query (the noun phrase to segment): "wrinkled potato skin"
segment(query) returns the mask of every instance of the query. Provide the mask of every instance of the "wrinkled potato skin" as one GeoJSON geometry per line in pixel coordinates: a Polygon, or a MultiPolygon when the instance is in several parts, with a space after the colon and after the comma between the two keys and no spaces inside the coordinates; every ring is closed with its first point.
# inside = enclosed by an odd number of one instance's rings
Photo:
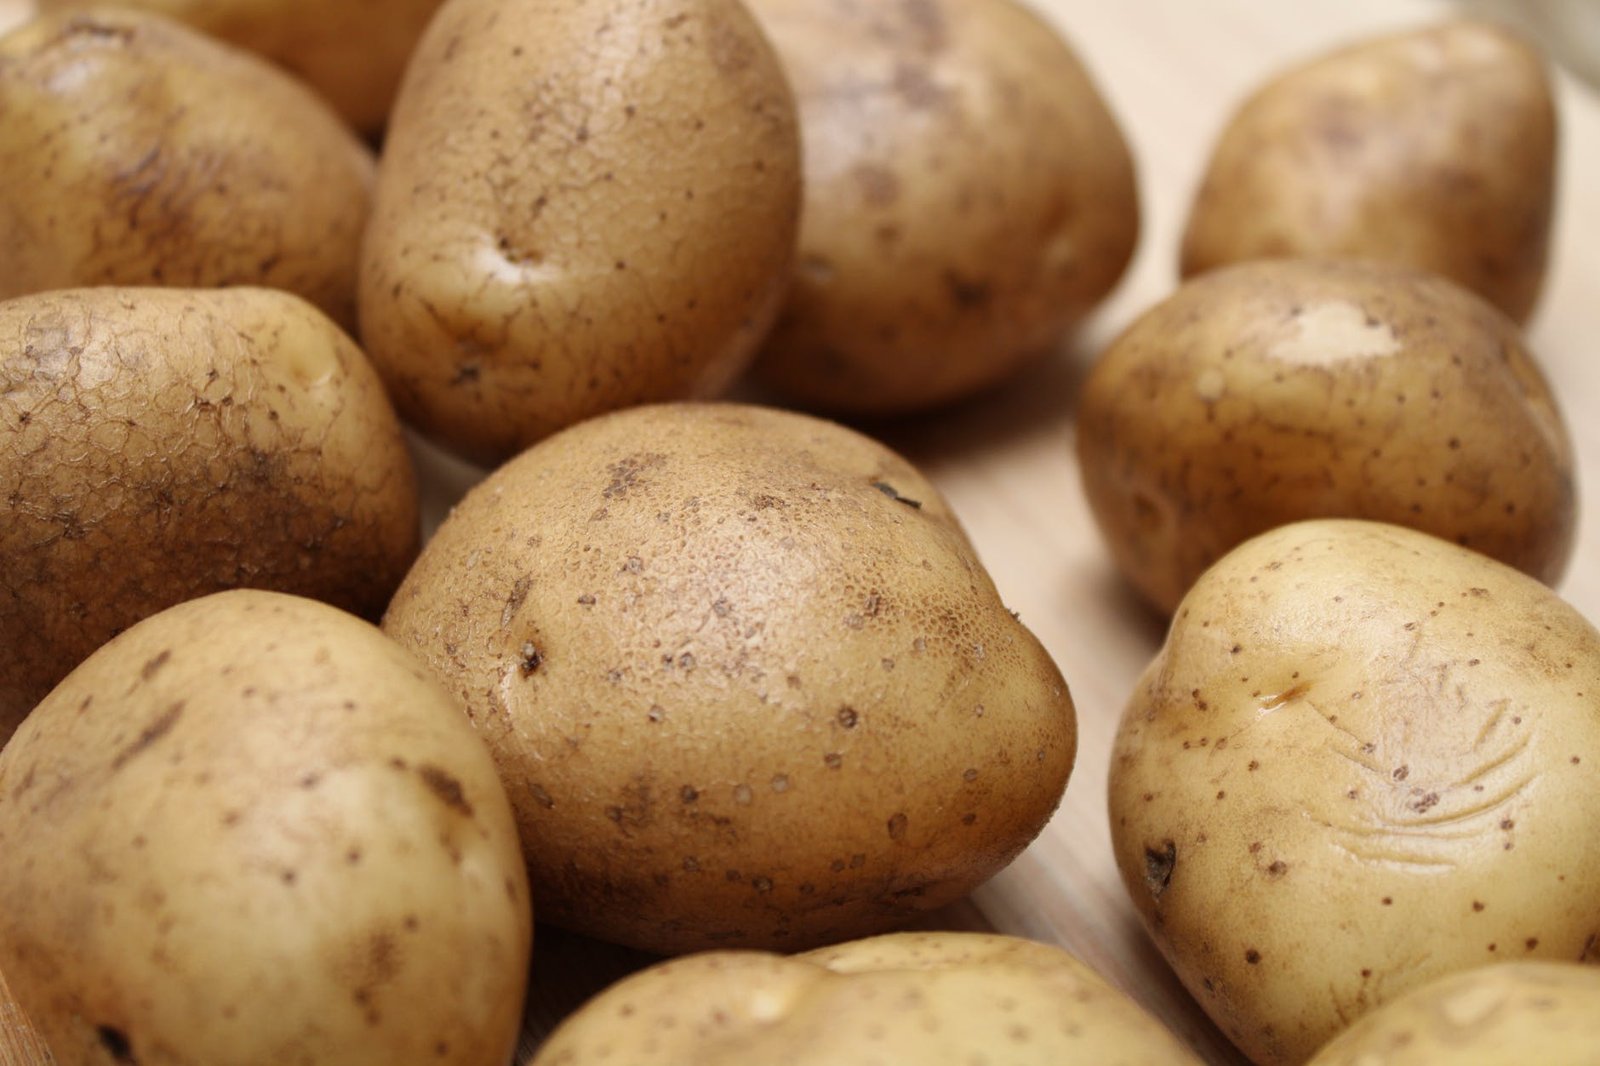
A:
{"type": "Polygon", "coordinates": [[[432,1062],[473,1066],[507,1061],[520,1025],[533,920],[512,817],[490,759],[453,702],[410,657],[367,624],[325,605],[272,593],[239,590],[183,604],[128,631],[82,665],[29,717],[0,758],[0,960],[14,993],[63,1066],[337,1063],[346,1066],[432,1062]]]}
{"type": "Polygon", "coordinates": [[[887,930],[963,895],[1005,865],[1037,834],[1057,804],[1073,762],[1076,726],[1066,685],[1045,650],[1006,609],[938,492],[904,461],[876,443],[830,423],[762,408],[687,404],[636,409],[576,426],[501,468],[459,505],[418,559],[384,619],[384,629],[422,657],[464,702],[495,755],[517,813],[542,917],[561,926],[647,950],[677,952],[713,947],[799,947],[887,930]]]}
{"type": "Polygon", "coordinates": [[[1440,976],[1505,959],[1600,960],[1600,781],[1600,633],[1538,582],[1484,557],[1416,532],[1374,523],[1328,520],[1283,527],[1241,546],[1196,583],[1126,709],[1114,747],[1108,793],[1117,866],[1145,925],[1186,986],[1224,1031],[1258,1064],[1299,1064],[1354,1019],[1440,976]]]}
{"type": "Polygon", "coordinates": [[[292,291],[315,304],[348,329],[354,322],[357,261],[373,173],[372,155],[311,92],[261,61],[155,16],[107,8],[90,14],[43,15],[0,39],[0,248],[0,298],[73,287],[120,285],[211,287],[255,285],[292,291]]]}
{"type": "Polygon", "coordinates": [[[955,401],[1001,381],[1046,352],[1118,282],[1133,253],[1140,223],[1133,163],[1121,131],[1084,67],[1051,26],[1028,8],[1006,0],[924,0],[895,4],[863,4],[847,0],[751,0],[793,78],[801,112],[806,180],[798,270],[788,305],[757,364],[762,376],[798,403],[857,416],[898,414],[955,401]]]}
{"type": "Polygon", "coordinates": [[[1510,962],[1481,968],[1433,982],[1362,1018],[1314,1056],[1310,1066],[1496,1066],[1521,1062],[1550,1066],[1591,1066],[1600,1047],[1600,968],[1569,963],[1510,962]]]}
{"type": "Polygon", "coordinates": [[[555,1032],[530,1066],[591,1066],[621,1060],[633,1066],[747,1066],[752,1063],[792,1066],[866,1066],[888,1062],[943,1066],[1002,1061],[1010,1066],[1059,1066],[1068,1062],[1105,1066],[1198,1066],[1199,1061],[1134,1003],[1069,954],[1054,947],[1004,936],[962,933],[919,933],[882,936],[790,958],[751,952],[715,952],[659,964],[616,985],[593,1000],[555,1032]]]}
{"type": "Polygon", "coordinates": [[[1512,323],[1486,303],[1449,282],[1392,266],[1295,260],[1243,264],[1194,279],[1131,326],[1102,356],[1081,392],[1077,446],[1086,496],[1120,570],[1154,606],[1169,614],[1202,571],[1243,540],[1281,524],[1318,517],[1366,518],[1417,528],[1486,554],[1554,585],[1574,552],[1577,509],[1572,443],[1546,381],[1512,323]]]}
{"type": "Polygon", "coordinates": [[[363,337],[406,420],[449,448],[486,465],[501,461],[562,427],[623,406],[719,392],[743,370],[776,314],[791,271],[800,200],[799,134],[792,96],[778,60],[739,0],[599,0],[453,0],[439,12],[419,47],[396,105],[364,253],[361,283],[363,337]]]}
{"type": "Polygon", "coordinates": [[[314,308],[289,294],[265,290],[100,289],[49,293],[0,303],[0,497],[8,501],[8,518],[0,527],[0,555],[6,560],[5,595],[0,596],[0,744],[33,705],[97,646],[136,621],[182,600],[241,585],[308,595],[376,619],[418,551],[418,489],[409,453],[377,376],[354,345],[314,308]]]}
{"type": "Polygon", "coordinates": [[[1526,321],[1538,300],[1546,269],[1556,183],[1557,119],[1549,78],[1541,55],[1511,31],[1490,23],[1463,20],[1353,45],[1283,74],[1258,91],[1240,109],[1220,138],[1193,205],[1182,245],[1180,271],[1185,278],[1242,259],[1296,256],[1374,258],[1441,274],[1484,296],[1518,322],[1526,321]]]}
{"type": "MultiPolygon", "coordinates": [[[[267,58],[306,82],[356,129],[371,133],[383,127],[411,51],[442,0],[116,0],[118,6],[141,9],[184,22],[196,29],[267,58]]],[[[104,0],[37,0],[40,11],[73,11],[96,7],[104,0]]]]}

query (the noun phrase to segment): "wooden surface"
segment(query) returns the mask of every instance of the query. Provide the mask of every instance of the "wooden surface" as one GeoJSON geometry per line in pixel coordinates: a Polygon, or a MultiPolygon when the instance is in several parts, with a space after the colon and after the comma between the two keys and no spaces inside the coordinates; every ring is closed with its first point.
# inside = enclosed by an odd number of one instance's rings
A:
{"type": "MultiPolygon", "coordinates": [[[[1081,744],[1077,768],[1058,815],[1028,853],[966,903],[938,915],[936,924],[957,928],[990,928],[1064,945],[1155,1012],[1212,1063],[1242,1062],[1190,1001],[1140,930],[1113,867],[1104,799],[1108,754],[1117,718],[1137,674],[1159,645],[1163,624],[1139,607],[1111,569],[1083,503],[1071,446],[1076,389],[1093,355],[1122,325],[1172,289],[1178,230],[1213,136],[1238,99],[1276,67],[1351,37],[1415,24],[1450,13],[1443,0],[1342,0],[1340,4],[1285,3],[1269,0],[1131,0],[1114,6],[1098,0],[1037,0],[1068,35],[1097,76],[1132,141],[1141,170],[1145,226],[1139,257],[1123,286],[1077,341],[1046,366],[984,401],[931,420],[872,429],[927,470],[948,494],[1009,603],[1049,647],[1072,687],[1079,714],[1081,744]]],[[[1563,184],[1552,276],[1529,335],[1566,410],[1578,446],[1583,513],[1578,552],[1562,592],[1593,621],[1600,618],[1600,422],[1590,414],[1600,400],[1600,173],[1600,99],[1563,77],[1563,184]]],[[[605,983],[649,960],[542,928],[536,948],[524,1062],[548,1026],[605,983]]],[[[43,1062],[0,1001],[0,1066],[43,1062]]],[[[436,513],[471,480],[471,473],[432,457],[425,463],[436,513]]],[[[0,0],[0,26],[20,3],[0,0]]]]}

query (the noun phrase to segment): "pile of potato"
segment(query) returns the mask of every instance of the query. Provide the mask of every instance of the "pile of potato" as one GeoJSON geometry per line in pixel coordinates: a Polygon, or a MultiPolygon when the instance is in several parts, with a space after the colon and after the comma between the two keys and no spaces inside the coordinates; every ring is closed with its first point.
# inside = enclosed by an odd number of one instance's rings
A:
{"type": "MultiPolygon", "coordinates": [[[[1056,811],[1078,753],[1075,709],[1062,672],[1003,600],[939,488],[878,440],[813,415],[718,400],[747,373],[784,403],[843,416],[926,414],[989,389],[1052,352],[1118,283],[1136,247],[1140,212],[1128,144],[1084,66],[1047,22],[1014,0],[467,0],[39,3],[0,43],[0,550],[0,972],[60,1063],[507,1063],[522,1031],[535,918],[672,959],[623,981],[567,1020],[530,1062],[557,1064],[1198,1062],[1157,1021],[1062,950],[1005,936],[894,932],[970,892],[1017,857],[1056,811]],[[488,471],[423,545],[417,467],[402,426],[488,471]]],[[[1218,145],[1182,242],[1182,285],[1103,353],[1080,395],[1078,463],[1111,557],[1172,628],[1127,706],[1110,769],[1116,865],[1154,940],[1196,999],[1255,1063],[1399,1063],[1536,1046],[1540,1063],[1587,1052],[1598,1032],[1600,932],[1600,633],[1552,592],[1575,547],[1574,455],[1560,410],[1519,332],[1542,284],[1553,204],[1555,115],[1541,58],[1504,30],[1463,22],[1354,46],[1290,72],[1247,102],[1218,145]]]]}

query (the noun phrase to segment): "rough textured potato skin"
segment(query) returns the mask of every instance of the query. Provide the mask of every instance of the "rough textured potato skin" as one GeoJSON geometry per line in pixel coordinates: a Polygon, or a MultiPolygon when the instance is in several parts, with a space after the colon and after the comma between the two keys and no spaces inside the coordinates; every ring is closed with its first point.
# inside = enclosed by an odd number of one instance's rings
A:
{"type": "Polygon", "coordinates": [[[938,492],[904,461],[873,441],[827,422],[761,408],[685,404],[634,409],[579,425],[524,453],[466,496],[425,549],[385,616],[384,629],[419,654],[463,701],[494,752],[517,814],[542,917],[559,925],[653,951],[685,951],[715,946],[795,948],[890,929],[964,894],[1005,865],[1044,825],[1063,792],[1076,744],[1068,689],[1045,650],[1006,609],[938,492]]]}
{"type": "Polygon", "coordinates": [[[1299,1063],[1357,1017],[1440,976],[1503,959],[1600,959],[1600,780],[1600,633],[1544,586],[1494,561],[1414,531],[1373,523],[1327,520],[1286,526],[1244,544],[1201,578],[1178,611],[1165,647],[1143,676],[1123,715],[1113,754],[1109,795],[1117,867],[1145,924],[1192,994],[1257,1064],[1299,1063]]]}
{"type": "Polygon", "coordinates": [[[266,290],[97,289],[43,294],[0,303],[0,498],[8,502],[0,540],[5,569],[0,605],[0,743],[43,695],[96,647],[138,620],[185,599],[240,585],[309,595],[376,618],[417,552],[419,531],[416,478],[398,422],[371,367],[351,342],[310,305],[288,294],[266,290]]]}
{"type": "Polygon", "coordinates": [[[753,952],[717,952],[661,963],[612,987],[562,1024],[530,1066],[588,1066],[621,1060],[633,1066],[738,1066],[755,1063],[789,1066],[868,1066],[890,1062],[937,1066],[970,1066],[975,1062],[1002,1062],[1010,1066],[1059,1066],[1068,1062],[1103,1066],[1186,1066],[1200,1062],[1140,1008],[1069,954],[1057,948],[1009,937],[982,934],[921,933],[882,936],[789,958],[753,952]]]}
{"type": "MultiPolygon", "coordinates": [[[[118,6],[141,9],[181,21],[205,33],[264,56],[311,85],[343,117],[361,131],[373,132],[383,127],[410,53],[441,0],[117,0],[118,6]]],[[[104,0],[37,0],[40,11],[74,11],[103,5],[104,0]]]]}
{"type": "Polygon", "coordinates": [[[1542,56],[1510,30],[1492,23],[1462,20],[1348,46],[1280,75],[1249,98],[1223,131],[1196,197],[1183,239],[1180,272],[1186,277],[1238,260],[1290,256],[1336,256],[1381,259],[1444,275],[1482,295],[1520,323],[1529,317],[1544,282],[1556,183],[1557,115],[1542,56]]]}
{"type": "Polygon", "coordinates": [[[1475,549],[1552,584],[1564,571],[1574,549],[1577,509],[1572,442],[1549,389],[1513,324],[1488,304],[1451,283],[1390,265],[1295,260],[1241,264],[1192,280],[1126,330],[1095,365],[1081,394],[1077,448],[1087,499],[1120,569],[1149,601],[1168,614],[1204,568],[1250,536],[1295,520],[1322,517],[1363,518],[1410,526],[1475,549]]]}
{"type": "Polygon", "coordinates": [[[174,1066],[439,1063],[473,1066],[507,1061],[518,1034],[531,933],[531,911],[512,816],[487,754],[452,701],[410,657],[370,626],[327,606],[273,593],[240,590],[191,601],[136,626],[90,658],[33,713],[0,755],[0,963],[18,1000],[45,1036],[61,1066],[174,1066]]]}
{"type": "Polygon", "coordinates": [[[1011,0],[925,0],[872,4],[843,0],[751,0],[791,73],[801,111],[806,184],[797,275],[785,313],[757,363],[761,375],[800,403],[838,412],[884,415],[950,402],[998,382],[1049,349],[1116,284],[1132,256],[1140,223],[1133,164],[1121,131],[1083,66],[1048,22],[1011,0]]]}
{"type": "Polygon", "coordinates": [[[352,327],[359,243],[368,208],[373,169],[371,154],[310,91],[262,61],[156,16],[107,8],[87,14],[42,15],[0,39],[0,248],[0,298],[78,286],[161,285],[196,287],[258,285],[292,291],[320,307],[343,326],[352,327]]]}
{"type": "Polygon", "coordinates": [[[482,463],[499,461],[568,424],[623,406],[718,392],[744,369],[777,312],[791,271],[799,210],[799,136],[793,101],[777,58],[739,0],[451,0],[430,26],[408,72],[391,124],[361,276],[363,338],[406,419],[436,440],[482,463]]]}
{"type": "Polygon", "coordinates": [[[1433,982],[1362,1018],[1319,1052],[1310,1066],[1500,1066],[1521,1061],[1545,1066],[1591,1066],[1600,1047],[1600,968],[1569,963],[1512,962],[1480,968],[1433,982]]]}

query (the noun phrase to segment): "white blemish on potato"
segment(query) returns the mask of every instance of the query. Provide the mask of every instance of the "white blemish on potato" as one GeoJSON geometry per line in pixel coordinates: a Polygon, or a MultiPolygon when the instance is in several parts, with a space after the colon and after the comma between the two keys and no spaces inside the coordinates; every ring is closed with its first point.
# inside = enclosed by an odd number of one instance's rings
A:
{"type": "Polygon", "coordinates": [[[1220,369],[1213,367],[1208,367],[1195,378],[1195,391],[1202,401],[1209,403],[1217,402],[1225,393],[1227,384],[1226,378],[1220,369]]]}
{"type": "Polygon", "coordinates": [[[1506,1000],[1506,989],[1494,987],[1470,987],[1441,1004],[1442,1017],[1452,1026],[1463,1029],[1476,1026],[1484,1021],[1504,1005],[1506,1000]]]}
{"type": "Polygon", "coordinates": [[[1402,347],[1391,326],[1371,318],[1359,307],[1346,301],[1330,301],[1309,306],[1292,319],[1292,332],[1268,350],[1269,357],[1285,362],[1308,366],[1328,366],[1347,361],[1386,357],[1399,352],[1402,347]]]}

